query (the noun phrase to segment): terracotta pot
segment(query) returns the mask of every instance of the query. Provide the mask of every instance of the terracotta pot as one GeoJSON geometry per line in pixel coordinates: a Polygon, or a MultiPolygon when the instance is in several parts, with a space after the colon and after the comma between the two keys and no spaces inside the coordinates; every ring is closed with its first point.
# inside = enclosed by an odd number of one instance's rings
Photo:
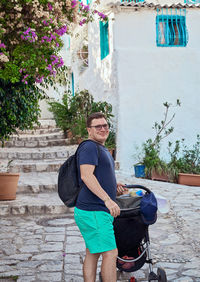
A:
{"type": "Polygon", "coordinates": [[[108,150],[115,161],[115,156],[116,158],[115,154],[116,156],[115,152],[116,154],[115,149],[108,149],[108,150]]]}
{"type": "Polygon", "coordinates": [[[178,184],[193,186],[200,186],[200,175],[196,174],[191,174],[179,173],[178,176],[178,184]]]}
{"type": "Polygon", "coordinates": [[[19,178],[19,174],[9,173],[0,173],[0,200],[12,200],[16,199],[16,192],[19,178]]]}
{"type": "Polygon", "coordinates": [[[159,173],[155,171],[153,171],[151,175],[151,179],[153,180],[157,180],[167,182],[169,182],[169,176],[163,172],[161,173],[159,173]]]}

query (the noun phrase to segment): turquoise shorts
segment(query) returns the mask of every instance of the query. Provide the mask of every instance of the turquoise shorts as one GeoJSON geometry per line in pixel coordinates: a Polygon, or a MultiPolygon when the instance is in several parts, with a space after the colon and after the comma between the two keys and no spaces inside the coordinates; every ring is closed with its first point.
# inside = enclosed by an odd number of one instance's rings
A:
{"type": "Polygon", "coordinates": [[[89,211],[81,210],[75,207],[74,211],[74,215],[75,221],[84,239],[87,248],[89,249],[90,253],[101,253],[107,251],[112,250],[117,248],[116,243],[113,227],[113,222],[114,218],[108,213],[103,211],[89,211]]]}

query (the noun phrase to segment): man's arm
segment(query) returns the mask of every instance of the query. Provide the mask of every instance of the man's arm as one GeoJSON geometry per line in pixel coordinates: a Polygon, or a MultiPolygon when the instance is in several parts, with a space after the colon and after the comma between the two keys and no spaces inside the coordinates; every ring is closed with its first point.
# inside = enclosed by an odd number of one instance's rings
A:
{"type": "Polygon", "coordinates": [[[99,183],[97,179],[94,174],[95,167],[94,165],[84,164],[82,165],[80,165],[80,172],[81,178],[82,180],[89,189],[98,197],[102,200],[104,201],[105,205],[109,210],[111,215],[115,217],[119,215],[120,213],[120,209],[118,205],[114,202],[104,190],[99,183]]]}

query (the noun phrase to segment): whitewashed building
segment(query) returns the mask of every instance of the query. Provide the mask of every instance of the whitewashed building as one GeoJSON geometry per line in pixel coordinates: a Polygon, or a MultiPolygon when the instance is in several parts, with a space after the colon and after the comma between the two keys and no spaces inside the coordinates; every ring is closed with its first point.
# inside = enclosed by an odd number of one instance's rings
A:
{"type": "MultiPolygon", "coordinates": [[[[154,134],[152,127],[155,121],[162,121],[164,111],[163,102],[175,103],[178,98],[181,102],[181,108],[174,109],[176,116],[172,124],[175,129],[167,141],[185,138],[187,144],[193,144],[200,129],[200,35],[199,31],[200,23],[200,0],[182,0],[178,1],[172,0],[138,1],[117,1],[101,0],[101,5],[96,6],[98,10],[105,13],[109,19],[106,24],[100,23],[98,18],[87,26],[76,29],[80,36],[71,38],[70,46],[71,54],[71,69],[72,88],[87,89],[98,100],[105,100],[112,103],[117,134],[117,152],[116,159],[120,164],[120,169],[125,172],[133,173],[133,166],[137,161],[138,147],[149,138],[153,138],[154,134]]],[[[90,5],[96,5],[94,0],[90,5]]]]}
{"type": "Polygon", "coordinates": [[[174,130],[167,141],[185,138],[188,145],[193,143],[200,132],[200,73],[199,69],[200,57],[200,38],[199,34],[200,20],[200,6],[199,1],[191,0],[190,3],[183,0],[177,1],[130,1],[102,1],[97,9],[109,16],[108,24],[103,25],[97,20],[89,24],[88,29],[83,38],[76,39],[73,43],[77,48],[88,44],[88,65],[74,59],[72,66],[75,88],[88,89],[94,96],[96,100],[105,100],[112,103],[115,116],[117,135],[117,160],[120,164],[120,170],[133,173],[133,166],[137,161],[138,146],[140,147],[143,142],[149,138],[153,138],[154,134],[152,127],[155,121],[162,121],[164,112],[163,102],[175,103],[178,98],[181,102],[181,108],[173,109],[169,116],[176,111],[176,116],[173,122],[174,130]]]}

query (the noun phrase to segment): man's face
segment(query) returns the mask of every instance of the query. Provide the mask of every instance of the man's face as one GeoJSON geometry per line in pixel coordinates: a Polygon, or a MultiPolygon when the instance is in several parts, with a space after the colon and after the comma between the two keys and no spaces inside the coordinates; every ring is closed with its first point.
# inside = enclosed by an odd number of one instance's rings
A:
{"type": "Polygon", "coordinates": [[[93,119],[91,123],[91,127],[87,128],[89,136],[89,138],[102,144],[104,144],[107,138],[108,138],[109,132],[109,128],[107,122],[104,118],[100,118],[98,119],[93,119]]]}

